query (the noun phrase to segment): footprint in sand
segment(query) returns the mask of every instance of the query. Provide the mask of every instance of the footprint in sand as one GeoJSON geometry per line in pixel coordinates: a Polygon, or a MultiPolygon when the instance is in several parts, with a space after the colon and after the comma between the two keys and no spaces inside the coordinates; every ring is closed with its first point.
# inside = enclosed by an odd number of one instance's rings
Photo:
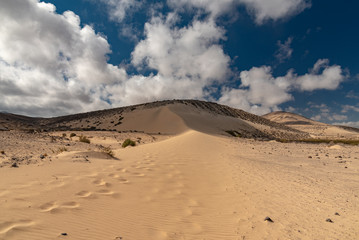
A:
{"type": "Polygon", "coordinates": [[[99,189],[96,193],[103,195],[115,197],[113,198],[119,198],[120,196],[120,194],[110,190],[106,189],[101,189],[100,191],[99,189]]]}
{"type": "Polygon", "coordinates": [[[9,221],[1,223],[0,224],[0,234],[6,234],[12,231],[19,230],[23,230],[28,227],[35,225],[35,222],[31,220],[25,219],[23,220],[13,221],[9,221]]]}
{"type": "Polygon", "coordinates": [[[42,212],[46,212],[57,213],[67,209],[76,209],[80,206],[77,202],[73,201],[69,201],[71,202],[65,202],[61,204],[59,204],[56,202],[50,202],[43,204],[39,207],[42,212]]]}
{"type": "Polygon", "coordinates": [[[120,175],[115,173],[111,173],[107,176],[117,179],[120,178],[120,175]]]}
{"type": "Polygon", "coordinates": [[[134,172],[133,175],[137,177],[143,177],[146,175],[144,173],[134,172]]]}
{"type": "Polygon", "coordinates": [[[93,181],[94,184],[98,186],[102,186],[111,187],[111,184],[102,179],[97,179],[93,181]]]}
{"type": "Polygon", "coordinates": [[[115,170],[118,170],[116,171],[123,172],[123,173],[130,172],[125,168],[119,168],[115,170]]]}
{"type": "Polygon", "coordinates": [[[78,196],[82,198],[87,198],[94,197],[93,193],[88,191],[82,190],[84,191],[81,191],[75,194],[78,196]]]}
{"type": "Polygon", "coordinates": [[[118,181],[123,184],[128,184],[129,182],[130,181],[124,178],[119,178],[118,181]]]}

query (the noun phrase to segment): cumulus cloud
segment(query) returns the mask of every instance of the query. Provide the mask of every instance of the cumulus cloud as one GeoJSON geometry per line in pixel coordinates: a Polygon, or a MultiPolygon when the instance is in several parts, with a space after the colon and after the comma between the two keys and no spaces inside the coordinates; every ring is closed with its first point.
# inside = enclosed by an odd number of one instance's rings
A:
{"type": "Polygon", "coordinates": [[[352,111],[359,112],[359,106],[347,105],[343,105],[342,108],[341,112],[343,113],[347,113],[348,111],[352,111]]]}
{"type": "Polygon", "coordinates": [[[138,9],[141,5],[141,1],[135,0],[99,0],[103,3],[107,5],[110,20],[117,22],[122,22],[128,14],[138,9]]]}
{"type": "Polygon", "coordinates": [[[347,120],[348,117],[345,115],[337,114],[333,114],[332,117],[333,120],[340,121],[347,120]]]}
{"type": "Polygon", "coordinates": [[[262,24],[268,20],[273,20],[275,21],[280,19],[289,17],[297,14],[310,7],[311,5],[309,1],[303,0],[239,0],[240,3],[244,4],[248,10],[254,17],[257,24],[262,24]]]}
{"type": "MultiPolygon", "coordinates": [[[[178,27],[178,12],[169,13],[165,16],[154,16],[145,25],[144,39],[138,42],[133,51],[130,65],[138,72],[130,75],[122,68],[108,63],[108,55],[112,52],[105,36],[97,33],[91,26],[81,25],[79,16],[68,10],[62,14],[56,13],[54,5],[34,0],[2,0],[0,4],[0,110],[30,115],[51,116],[165,99],[180,98],[209,99],[218,85],[223,86],[220,93],[219,102],[259,114],[280,110],[279,105],[293,99],[292,91],[312,91],[318,89],[336,89],[344,78],[340,66],[334,65],[330,66],[328,60],[320,59],[307,74],[299,76],[292,69],[284,76],[274,77],[269,66],[255,67],[240,73],[241,85],[236,88],[231,88],[227,85],[232,76],[236,78],[230,67],[230,58],[223,50],[221,42],[226,40],[224,28],[217,25],[215,18],[194,18],[188,25],[178,27]]],[[[233,3],[246,4],[259,1],[232,0],[216,1],[184,1],[178,1],[178,7],[193,6],[209,12],[215,16],[231,10],[233,3]]],[[[124,9],[124,16],[119,10],[117,21],[123,21],[126,13],[137,1],[112,1],[108,4],[118,3],[124,9]]],[[[262,17],[263,21],[268,18],[275,20],[286,15],[280,15],[262,17]]],[[[303,1],[287,1],[295,5],[303,1]]],[[[279,0],[269,0],[279,4],[279,0]]]]}
{"type": "Polygon", "coordinates": [[[282,41],[278,41],[277,43],[278,49],[275,54],[275,56],[278,60],[278,61],[282,63],[283,62],[286,60],[291,58],[293,51],[293,50],[290,46],[294,38],[290,37],[283,43],[280,42],[282,41]]]}
{"type": "Polygon", "coordinates": [[[140,71],[152,71],[153,73],[147,76],[137,75],[130,77],[126,83],[126,88],[123,96],[119,97],[114,94],[114,90],[109,89],[113,96],[111,99],[114,103],[122,101],[140,102],[154,100],[170,98],[202,98],[208,94],[204,89],[212,84],[225,81],[231,73],[229,66],[230,58],[224,53],[219,41],[224,39],[224,30],[216,25],[214,21],[203,21],[195,20],[190,24],[182,28],[177,28],[175,24],[177,19],[176,14],[171,13],[166,17],[153,17],[150,22],[145,24],[145,38],[137,44],[132,54],[132,59],[131,63],[140,71]],[[146,96],[142,93],[146,90],[146,96]]]}
{"type": "Polygon", "coordinates": [[[103,92],[102,84],[112,84],[126,79],[126,73],[123,69],[107,63],[107,56],[111,51],[107,39],[97,33],[88,24],[81,28],[79,17],[69,10],[61,14],[56,14],[54,5],[34,0],[5,0],[0,2],[0,91],[1,99],[0,106],[2,110],[35,115],[48,115],[70,113],[107,107],[110,105],[102,98],[103,92]]]}
{"type": "Polygon", "coordinates": [[[240,76],[242,83],[238,89],[234,89],[224,88],[222,91],[222,97],[220,97],[219,102],[235,107],[242,107],[242,109],[261,115],[269,112],[278,110],[280,104],[287,102],[293,99],[291,92],[296,91],[312,91],[320,89],[325,89],[332,90],[338,87],[340,83],[344,80],[340,66],[335,65],[329,66],[327,60],[319,59],[314,65],[313,69],[309,73],[299,76],[291,69],[285,76],[273,77],[270,67],[266,66],[258,67],[254,67],[247,71],[241,71],[240,76]]]}
{"type": "Polygon", "coordinates": [[[240,2],[236,0],[223,0],[219,1],[211,0],[167,0],[168,5],[174,9],[179,10],[189,9],[193,9],[194,8],[203,10],[205,12],[210,14],[214,18],[232,11],[235,6],[240,2]]]}
{"type": "Polygon", "coordinates": [[[359,128],[359,121],[355,122],[356,121],[350,121],[346,122],[335,122],[331,124],[336,125],[340,125],[352,127],[359,128]]]}
{"type": "Polygon", "coordinates": [[[296,83],[298,86],[299,90],[306,91],[312,91],[317,89],[321,89],[332,90],[336,89],[339,85],[344,79],[341,67],[337,65],[328,66],[330,60],[326,59],[319,59],[315,64],[312,70],[308,73],[302,76],[296,78],[296,83]],[[318,74],[321,70],[322,74],[318,74]]]}
{"type": "Polygon", "coordinates": [[[224,53],[219,41],[224,40],[225,31],[213,21],[203,21],[195,20],[190,24],[181,28],[176,27],[177,16],[172,12],[166,17],[154,17],[145,26],[145,38],[137,44],[132,54],[132,65],[140,71],[154,73],[143,75],[139,74],[129,76],[124,69],[108,63],[108,56],[111,52],[109,44],[104,36],[96,33],[93,28],[87,25],[81,27],[80,18],[71,11],[67,11],[62,14],[56,14],[54,5],[34,0],[6,0],[1,2],[0,10],[1,30],[0,41],[0,91],[2,98],[0,104],[1,110],[25,114],[48,116],[78,112],[168,98],[202,98],[209,95],[209,85],[225,81],[231,73],[229,66],[230,58],[224,53]]]}
{"type": "Polygon", "coordinates": [[[210,14],[214,18],[232,11],[238,6],[241,5],[245,6],[247,10],[254,18],[257,24],[263,24],[265,21],[272,20],[276,21],[277,20],[295,15],[301,12],[305,9],[311,7],[310,1],[304,0],[223,0],[219,1],[211,0],[167,0],[168,4],[174,8],[178,9],[183,8],[197,8],[201,9],[210,14]]]}

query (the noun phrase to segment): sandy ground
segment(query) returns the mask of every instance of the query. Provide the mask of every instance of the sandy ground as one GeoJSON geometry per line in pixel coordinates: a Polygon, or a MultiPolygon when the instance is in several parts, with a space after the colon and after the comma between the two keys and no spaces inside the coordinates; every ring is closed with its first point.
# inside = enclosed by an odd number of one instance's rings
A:
{"type": "MultiPolygon", "coordinates": [[[[7,142],[2,144],[5,154],[1,157],[3,162],[8,161],[13,150],[24,155],[33,150],[35,156],[45,151],[50,153],[48,157],[37,160],[36,164],[19,164],[18,169],[5,164],[0,169],[0,239],[148,239],[282,239],[359,239],[359,150],[358,146],[325,145],[267,142],[209,135],[191,130],[172,138],[165,137],[153,142],[150,137],[139,146],[122,149],[120,145],[124,137],[111,133],[101,132],[91,135],[91,144],[79,143],[74,139],[56,140],[57,145],[53,145],[34,136],[30,150],[23,149],[22,141],[6,136],[7,142]],[[111,158],[101,151],[98,145],[111,146],[116,158],[111,158]],[[52,152],[48,149],[56,149],[64,144],[71,144],[66,151],[52,152]],[[274,222],[264,221],[267,216],[274,222]],[[14,149],[15,141],[19,147],[14,149]]],[[[139,135],[131,137],[136,139],[139,135]]]]}

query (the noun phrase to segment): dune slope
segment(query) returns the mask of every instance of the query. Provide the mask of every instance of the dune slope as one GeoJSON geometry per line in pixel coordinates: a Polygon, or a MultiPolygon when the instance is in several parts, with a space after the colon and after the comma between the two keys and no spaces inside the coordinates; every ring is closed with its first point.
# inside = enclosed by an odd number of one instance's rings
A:
{"type": "Polygon", "coordinates": [[[359,139],[358,129],[342,126],[338,126],[327,124],[309,119],[304,117],[297,114],[286,112],[278,111],[280,112],[274,112],[264,115],[263,117],[271,121],[282,124],[295,129],[300,130],[298,131],[309,133],[311,137],[316,138],[342,139],[359,139]]]}

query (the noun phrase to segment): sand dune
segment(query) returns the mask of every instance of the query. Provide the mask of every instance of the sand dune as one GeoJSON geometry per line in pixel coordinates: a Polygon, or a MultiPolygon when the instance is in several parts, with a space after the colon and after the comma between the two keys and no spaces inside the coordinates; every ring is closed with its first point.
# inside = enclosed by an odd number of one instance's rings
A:
{"type": "Polygon", "coordinates": [[[321,138],[342,139],[358,139],[358,133],[359,129],[352,128],[348,127],[344,127],[327,124],[312,120],[296,114],[285,112],[275,112],[264,115],[263,117],[269,120],[285,125],[303,132],[309,133],[311,137],[316,138],[321,138]]]}
{"type": "MultiPolygon", "coordinates": [[[[357,209],[359,202],[359,151],[357,146],[320,144],[285,143],[261,140],[233,137],[222,132],[226,129],[235,129],[239,132],[256,134],[263,133],[273,136],[270,131],[282,131],[278,134],[295,134],[290,129],[266,122],[251,116],[233,117],[231,112],[218,114],[226,108],[215,108],[210,111],[202,110],[213,105],[198,106],[182,104],[172,104],[163,106],[139,107],[122,113],[122,132],[108,131],[73,131],[37,132],[10,131],[0,132],[0,203],[0,239],[125,239],[234,239],[359,239],[359,215],[357,209]],[[122,148],[121,144],[127,137],[136,140],[137,146],[122,148]],[[90,143],[78,142],[81,135],[86,136],[90,143]]],[[[111,126],[114,118],[119,119],[118,111],[114,111],[111,118],[103,118],[101,124],[111,126]]],[[[86,119],[96,122],[101,118],[88,115],[86,119]]],[[[69,123],[78,120],[74,118],[69,123]]]]}
{"type": "Polygon", "coordinates": [[[50,118],[31,118],[17,115],[0,113],[0,129],[15,130],[40,131],[72,131],[76,130],[81,131],[101,131],[142,132],[150,134],[157,133],[173,135],[192,129],[203,132],[219,135],[228,135],[228,131],[236,131],[243,137],[273,139],[277,138],[294,139],[309,137],[308,134],[286,126],[246,112],[241,110],[232,108],[214,103],[194,100],[171,100],[137,105],[93,112],[50,118]]]}

